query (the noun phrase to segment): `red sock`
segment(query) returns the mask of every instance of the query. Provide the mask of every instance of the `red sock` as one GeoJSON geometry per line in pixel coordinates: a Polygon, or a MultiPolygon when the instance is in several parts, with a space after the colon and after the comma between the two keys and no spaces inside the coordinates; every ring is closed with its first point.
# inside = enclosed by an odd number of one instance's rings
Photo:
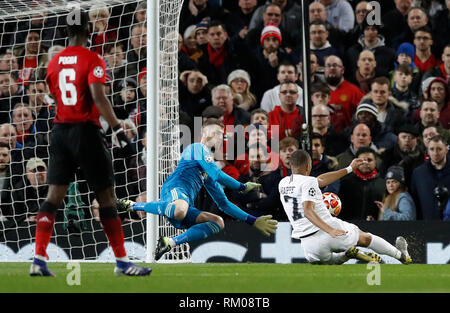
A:
{"type": "Polygon", "coordinates": [[[110,244],[113,250],[115,257],[118,258],[126,257],[126,252],[124,246],[124,236],[121,221],[119,217],[113,218],[101,218],[101,222],[103,226],[103,229],[108,238],[110,244]]]}
{"type": "Polygon", "coordinates": [[[40,256],[47,257],[46,249],[50,241],[53,229],[55,218],[53,214],[46,212],[39,212],[37,216],[36,232],[35,237],[35,254],[40,256]]]}

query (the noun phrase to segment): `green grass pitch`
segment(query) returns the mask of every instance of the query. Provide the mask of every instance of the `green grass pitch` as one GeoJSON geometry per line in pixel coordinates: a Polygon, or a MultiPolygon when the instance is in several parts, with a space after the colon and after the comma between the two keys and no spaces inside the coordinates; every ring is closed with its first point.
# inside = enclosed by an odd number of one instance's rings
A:
{"type": "MultiPolygon", "coordinates": [[[[153,271],[150,277],[115,277],[113,273],[114,263],[84,263],[80,262],[80,285],[70,285],[67,281],[68,274],[75,273],[73,268],[68,268],[68,263],[49,263],[49,267],[57,276],[56,278],[46,277],[28,277],[29,263],[0,263],[0,292],[17,293],[49,292],[56,293],[127,293],[131,292],[160,293],[318,293],[400,292],[405,293],[414,293],[418,292],[435,293],[450,292],[450,265],[395,265],[383,264],[378,268],[370,268],[365,264],[333,266],[323,266],[303,264],[229,263],[186,264],[151,264],[153,271]],[[368,279],[373,282],[379,276],[379,284],[368,284],[368,279]]],[[[69,280],[74,277],[69,275],[69,280]]]]}

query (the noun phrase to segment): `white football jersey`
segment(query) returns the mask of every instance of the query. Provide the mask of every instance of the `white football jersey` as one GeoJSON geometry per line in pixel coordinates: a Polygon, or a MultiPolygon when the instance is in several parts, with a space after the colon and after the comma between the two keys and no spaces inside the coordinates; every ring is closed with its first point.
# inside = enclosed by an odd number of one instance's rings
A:
{"type": "Polygon", "coordinates": [[[304,215],[303,202],[308,201],[314,202],[314,209],[320,218],[326,223],[331,222],[332,218],[331,214],[324,204],[321,190],[320,190],[317,178],[309,176],[305,176],[297,174],[293,174],[282,179],[279,184],[279,189],[281,201],[284,209],[293,229],[291,237],[296,238],[300,238],[316,232],[319,228],[310,222],[304,215]]]}

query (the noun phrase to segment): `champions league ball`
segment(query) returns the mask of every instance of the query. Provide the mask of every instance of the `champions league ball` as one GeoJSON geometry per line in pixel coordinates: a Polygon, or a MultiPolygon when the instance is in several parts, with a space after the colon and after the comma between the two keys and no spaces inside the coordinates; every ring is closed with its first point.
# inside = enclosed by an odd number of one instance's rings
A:
{"type": "Polygon", "coordinates": [[[341,201],[337,195],[331,192],[327,192],[323,193],[323,200],[325,205],[333,217],[334,216],[338,216],[341,210],[342,205],[341,201]]]}

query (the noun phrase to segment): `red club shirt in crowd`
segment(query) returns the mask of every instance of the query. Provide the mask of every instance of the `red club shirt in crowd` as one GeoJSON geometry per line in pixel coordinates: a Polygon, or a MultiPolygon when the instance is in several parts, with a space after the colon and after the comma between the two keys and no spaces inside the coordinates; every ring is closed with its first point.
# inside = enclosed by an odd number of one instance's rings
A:
{"type": "Polygon", "coordinates": [[[417,56],[418,55],[415,56],[414,63],[417,67],[423,74],[427,72],[433,68],[433,67],[438,66],[442,63],[441,62],[438,58],[437,60],[433,54],[431,54],[429,58],[424,62],[421,61],[417,56]]]}
{"type": "Polygon", "coordinates": [[[56,115],[53,123],[80,123],[91,122],[101,128],[99,120],[100,114],[91,96],[89,85],[93,83],[106,83],[106,77],[105,62],[98,54],[87,49],[81,46],[72,46],[66,48],[54,57],[53,57],[48,66],[46,80],[51,94],[55,95],[57,103],[56,115]]]}
{"type": "Polygon", "coordinates": [[[329,105],[333,108],[334,112],[331,117],[331,121],[335,128],[338,133],[342,132],[342,130],[350,125],[353,116],[360,101],[364,94],[357,86],[344,80],[335,91],[331,90],[330,99],[329,105]]]}
{"type": "Polygon", "coordinates": [[[289,136],[293,136],[293,131],[295,123],[299,122],[300,124],[303,122],[303,118],[299,121],[298,118],[301,114],[298,107],[291,113],[287,113],[282,110],[281,106],[276,106],[269,114],[269,122],[271,129],[272,139],[276,138],[277,134],[272,126],[277,125],[279,126],[279,131],[278,135],[280,141],[284,138],[289,136]]]}

